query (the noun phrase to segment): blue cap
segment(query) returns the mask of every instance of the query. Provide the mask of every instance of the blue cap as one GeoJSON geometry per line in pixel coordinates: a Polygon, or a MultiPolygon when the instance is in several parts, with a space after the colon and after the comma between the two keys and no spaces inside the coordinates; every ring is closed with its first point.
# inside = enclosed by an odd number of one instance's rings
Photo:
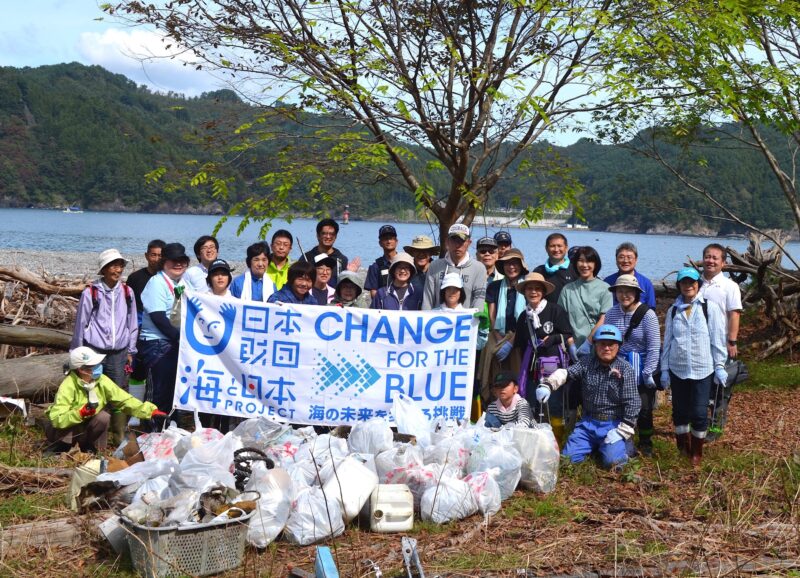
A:
{"type": "Polygon", "coordinates": [[[619,330],[616,326],[609,324],[603,324],[594,332],[593,341],[599,341],[604,340],[615,341],[619,343],[623,342],[621,334],[619,330]]]}
{"type": "Polygon", "coordinates": [[[700,274],[695,268],[691,267],[684,267],[678,271],[677,276],[677,281],[679,282],[685,278],[689,278],[695,281],[700,281],[700,274]]]}
{"type": "Polygon", "coordinates": [[[499,244],[512,244],[512,239],[510,233],[506,231],[498,231],[494,236],[494,240],[499,244]]]}

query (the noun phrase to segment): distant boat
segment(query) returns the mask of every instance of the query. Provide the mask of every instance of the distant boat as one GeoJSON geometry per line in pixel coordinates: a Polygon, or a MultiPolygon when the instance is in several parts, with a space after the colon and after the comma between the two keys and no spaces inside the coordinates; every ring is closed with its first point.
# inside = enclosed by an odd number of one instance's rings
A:
{"type": "Polygon", "coordinates": [[[63,209],[62,213],[80,214],[84,212],[80,206],[70,206],[63,209]]]}

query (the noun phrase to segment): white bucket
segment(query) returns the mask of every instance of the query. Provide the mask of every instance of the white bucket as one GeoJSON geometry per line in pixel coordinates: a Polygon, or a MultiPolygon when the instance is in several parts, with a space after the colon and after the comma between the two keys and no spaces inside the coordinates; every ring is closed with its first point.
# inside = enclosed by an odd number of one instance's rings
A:
{"type": "Polygon", "coordinates": [[[414,517],[413,512],[414,502],[413,495],[406,484],[380,484],[374,490],[370,498],[370,529],[375,532],[399,532],[408,531],[413,528],[414,517]]]}
{"type": "Polygon", "coordinates": [[[363,506],[369,499],[379,480],[377,474],[371,470],[361,461],[349,455],[339,463],[334,473],[323,486],[323,490],[328,499],[334,497],[340,502],[345,522],[349,522],[356,517],[363,506]]]}

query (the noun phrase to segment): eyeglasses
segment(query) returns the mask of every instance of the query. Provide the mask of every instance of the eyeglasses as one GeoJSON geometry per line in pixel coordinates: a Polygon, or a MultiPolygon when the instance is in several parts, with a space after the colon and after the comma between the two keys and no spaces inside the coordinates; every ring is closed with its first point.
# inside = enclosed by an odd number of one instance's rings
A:
{"type": "Polygon", "coordinates": [[[318,234],[322,237],[336,237],[336,232],[332,231],[322,231],[318,234]]]}
{"type": "Polygon", "coordinates": [[[480,254],[492,254],[497,252],[497,248],[493,247],[479,247],[476,251],[480,254]]]}
{"type": "Polygon", "coordinates": [[[619,345],[617,342],[611,341],[596,341],[594,344],[596,348],[602,348],[609,349],[619,345]]]}

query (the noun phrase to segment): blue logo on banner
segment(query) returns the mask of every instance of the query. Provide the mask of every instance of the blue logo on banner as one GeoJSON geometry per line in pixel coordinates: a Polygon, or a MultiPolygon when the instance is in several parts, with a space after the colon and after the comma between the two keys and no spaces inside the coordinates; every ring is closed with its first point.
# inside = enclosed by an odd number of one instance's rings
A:
{"type": "Polygon", "coordinates": [[[317,393],[322,393],[330,389],[334,389],[337,395],[352,387],[356,390],[352,395],[357,396],[379,381],[380,375],[377,370],[363,359],[360,355],[356,355],[356,362],[352,363],[341,355],[337,354],[339,359],[336,363],[318,352],[319,363],[318,364],[319,370],[316,375],[317,393]]]}

